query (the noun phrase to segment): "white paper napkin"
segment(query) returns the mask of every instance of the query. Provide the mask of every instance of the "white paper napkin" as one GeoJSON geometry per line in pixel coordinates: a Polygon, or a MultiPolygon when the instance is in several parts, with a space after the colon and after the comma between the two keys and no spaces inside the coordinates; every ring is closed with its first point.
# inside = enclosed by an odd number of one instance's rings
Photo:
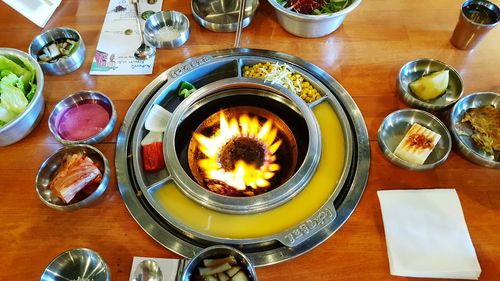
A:
{"type": "Polygon", "coordinates": [[[425,189],[421,190],[401,190],[377,191],[381,207],[384,225],[391,275],[418,277],[471,279],[478,279],[481,271],[473,245],[469,235],[458,196],[455,189],[425,189]]]}
{"type": "Polygon", "coordinates": [[[30,20],[37,25],[43,28],[46,24],[54,12],[61,2],[61,0],[2,0],[7,4],[30,20]]]}
{"type": "Polygon", "coordinates": [[[135,281],[134,276],[135,271],[139,263],[145,260],[153,260],[157,262],[162,273],[162,281],[175,281],[179,278],[178,274],[184,266],[184,260],[174,259],[157,258],[145,257],[137,257],[137,256],[133,258],[133,261],[130,274],[129,281],[135,281]],[[180,270],[179,267],[183,267],[180,270]]]}

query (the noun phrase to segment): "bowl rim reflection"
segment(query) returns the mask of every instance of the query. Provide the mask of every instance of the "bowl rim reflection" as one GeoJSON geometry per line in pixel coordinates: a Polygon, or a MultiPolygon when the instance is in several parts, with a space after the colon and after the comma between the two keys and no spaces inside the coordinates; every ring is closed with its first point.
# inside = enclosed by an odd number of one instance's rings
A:
{"type": "MultiPolygon", "coordinates": [[[[54,209],[62,211],[74,211],[89,206],[100,197],[106,190],[110,180],[110,167],[109,162],[103,153],[95,147],[84,144],[76,144],[72,145],[64,146],[51,155],[41,164],[36,176],[35,185],[36,192],[40,200],[47,206],[54,209]],[[50,166],[59,156],[64,157],[65,154],[73,150],[89,150],[97,155],[102,165],[101,171],[102,173],[102,180],[96,189],[86,197],[79,201],[71,204],[57,204],[47,201],[42,194],[43,189],[49,189],[48,185],[46,186],[41,183],[42,179],[46,178],[50,181],[54,177],[55,170],[50,174],[46,176],[42,176],[44,172],[50,172],[50,166]]],[[[56,167],[59,168],[61,163],[56,167]]]]}
{"type": "MultiPolygon", "coordinates": [[[[381,150],[386,158],[392,163],[398,166],[409,170],[420,171],[429,170],[434,168],[444,163],[448,158],[451,152],[452,146],[452,140],[451,135],[446,125],[438,118],[434,115],[430,113],[423,110],[410,108],[406,108],[404,109],[400,109],[393,112],[386,116],[381,123],[377,132],[377,141],[381,150]],[[382,137],[383,130],[387,123],[393,117],[406,112],[413,112],[416,114],[422,114],[430,118],[434,121],[446,132],[445,136],[440,135],[442,141],[445,137],[448,141],[448,145],[446,149],[446,153],[437,161],[430,163],[420,165],[409,162],[402,159],[395,155],[393,150],[389,148],[386,142],[382,137]]],[[[421,125],[426,128],[429,129],[426,125],[421,125]]]]}
{"type": "MultiPolygon", "coordinates": [[[[402,66],[398,72],[397,81],[398,86],[397,89],[399,93],[407,104],[415,107],[419,109],[430,111],[437,111],[449,108],[459,100],[461,99],[464,93],[464,82],[460,73],[452,66],[446,63],[436,59],[430,58],[418,58],[413,60],[409,61],[402,66]],[[409,88],[409,86],[403,87],[403,72],[409,65],[418,63],[421,62],[433,62],[443,66],[444,69],[449,70],[457,77],[460,85],[460,91],[455,98],[451,101],[443,105],[436,105],[424,100],[418,98],[413,94],[409,88]]],[[[446,95],[442,94],[441,96],[446,95]]]]}
{"type": "Polygon", "coordinates": [[[78,92],[68,95],[57,103],[51,112],[48,119],[48,126],[51,133],[57,141],[64,145],[81,144],[94,144],[99,142],[106,138],[113,130],[117,120],[117,113],[114,105],[111,99],[101,92],[93,90],[80,90],[78,92]],[[74,105],[82,104],[88,101],[99,101],[102,100],[110,105],[109,106],[98,103],[102,106],[110,113],[109,120],[105,127],[95,135],[81,140],[67,140],[62,137],[59,132],[56,124],[58,116],[63,113],[74,105]]]}

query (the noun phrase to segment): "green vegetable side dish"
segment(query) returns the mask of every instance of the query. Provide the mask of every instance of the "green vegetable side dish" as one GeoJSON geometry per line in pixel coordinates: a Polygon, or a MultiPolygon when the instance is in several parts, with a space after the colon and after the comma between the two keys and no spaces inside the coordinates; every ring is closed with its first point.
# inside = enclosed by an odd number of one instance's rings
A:
{"type": "Polygon", "coordinates": [[[179,89],[178,94],[181,97],[186,98],[197,89],[190,83],[186,81],[182,81],[182,82],[179,89]]]}
{"type": "Polygon", "coordinates": [[[286,8],[299,13],[304,14],[316,15],[329,14],[335,13],[340,11],[346,8],[352,4],[353,0],[276,0],[276,2],[286,8]]]}
{"type": "Polygon", "coordinates": [[[12,55],[0,55],[0,128],[13,120],[26,109],[29,103],[33,98],[36,92],[35,71],[28,59],[12,55]]]}

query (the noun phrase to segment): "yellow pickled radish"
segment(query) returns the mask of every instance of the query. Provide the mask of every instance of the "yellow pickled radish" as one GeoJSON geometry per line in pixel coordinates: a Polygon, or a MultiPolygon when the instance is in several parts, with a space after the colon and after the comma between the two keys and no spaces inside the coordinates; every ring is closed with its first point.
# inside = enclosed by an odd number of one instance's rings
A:
{"type": "Polygon", "coordinates": [[[445,92],[448,86],[449,78],[449,70],[444,70],[442,71],[438,71],[422,77],[410,83],[409,86],[411,90],[415,95],[421,99],[425,100],[429,100],[437,98],[445,92]]]}

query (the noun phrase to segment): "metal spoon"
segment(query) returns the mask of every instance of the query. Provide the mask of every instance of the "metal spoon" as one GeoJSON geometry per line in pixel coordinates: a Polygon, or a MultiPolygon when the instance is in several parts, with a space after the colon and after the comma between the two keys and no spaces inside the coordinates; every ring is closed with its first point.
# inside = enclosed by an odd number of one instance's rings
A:
{"type": "Polygon", "coordinates": [[[136,268],[134,272],[134,281],[162,281],[163,279],[162,272],[157,262],[153,260],[148,259],[140,262],[136,268]]]}
{"type": "Polygon", "coordinates": [[[132,0],[133,3],[135,7],[136,15],[136,19],[139,32],[141,39],[141,44],[135,52],[134,55],[137,60],[145,60],[151,57],[155,53],[155,49],[145,44],[144,39],[142,28],[140,22],[140,18],[138,4],[138,0],[132,0]]]}

